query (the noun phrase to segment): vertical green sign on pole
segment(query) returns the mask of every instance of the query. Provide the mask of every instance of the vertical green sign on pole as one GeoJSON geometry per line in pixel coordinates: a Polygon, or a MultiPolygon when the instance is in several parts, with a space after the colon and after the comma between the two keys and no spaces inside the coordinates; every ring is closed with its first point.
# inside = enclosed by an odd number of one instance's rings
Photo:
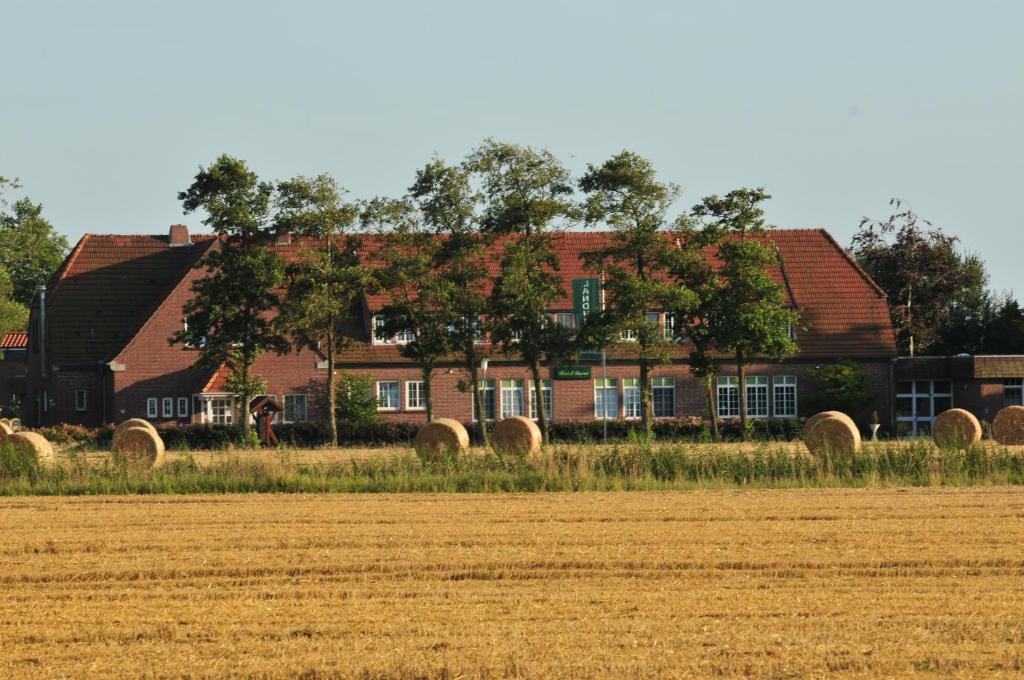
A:
{"type": "MultiPolygon", "coordinates": [[[[596,278],[582,278],[572,280],[573,296],[573,304],[578,329],[582,327],[587,316],[600,309],[600,281],[596,278]]],[[[580,351],[580,360],[587,361],[600,361],[602,357],[602,351],[589,349],[580,351]]]]}

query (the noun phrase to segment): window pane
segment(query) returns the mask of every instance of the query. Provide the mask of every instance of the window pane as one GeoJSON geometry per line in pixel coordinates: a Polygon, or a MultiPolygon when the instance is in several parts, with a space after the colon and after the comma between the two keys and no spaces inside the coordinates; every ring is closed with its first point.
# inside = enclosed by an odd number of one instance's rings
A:
{"type": "Polygon", "coordinates": [[[951,382],[947,380],[942,380],[938,381],[933,381],[933,394],[951,394],[952,390],[951,386],[951,382]]]}
{"type": "Polygon", "coordinates": [[[896,413],[898,417],[913,417],[913,400],[909,397],[899,397],[896,401],[896,413]]]}
{"type": "Polygon", "coordinates": [[[633,378],[623,379],[623,418],[641,418],[640,392],[638,379],[633,378]]]}
{"type": "Polygon", "coordinates": [[[524,412],[523,380],[502,380],[501,384],[502,418],[506,418],[516,416],[522,416],[524,412]]]}
{"type": "Polygon", "coordinates": [[[675,390],[673,378],[655,378],[652,382],[652,404],[655,417],[667,418],[675,416],[675,390]]]}
{"type": "Polygon", "coordinates": [[[929,418],[933,415],[931,411],[931,399],[928,397],[917,397],[915,400],[916,408],[916,412],[915,414],[917,418],[929,418]]]}
{"type": "Polygon", "coordinates": [[[952,408],[952,401],[951,397],[934,397],[934,413],[937,415],[952,408]]]}
{"type": "Polygon", "coordinates": [[[913,391],[913,383],[910,381],[900,381],[897,385],[897,394],[903,394],[910,395],[913,391]]]}
{"type": "MultiPolygon", "coordinates": [[[[544,413],[546,418],[552,419],[553,405],[551,380],[542,380],[542,397],[544,404],[544,413]]],[[[537,409],[538,402],[535,387],[533,381],[529,381],[530,391],[530,416],[533,420],[538,418],[537,409]]]]}

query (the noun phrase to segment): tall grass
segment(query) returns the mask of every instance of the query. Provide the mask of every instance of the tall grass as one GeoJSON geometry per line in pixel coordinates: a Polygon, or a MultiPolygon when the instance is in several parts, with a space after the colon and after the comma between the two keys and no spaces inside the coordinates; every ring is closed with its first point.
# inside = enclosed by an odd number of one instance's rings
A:
{"type": "Polygon", "coordinates": [[[884,444],[854,455],[827,455],[819,458],[766,444],[751,451],[714,445],[684,444],[653,447],[644,442],[606,447],[557,447],[530,459],[478,453],[446,457],[440,461],[422,461],[413,455],[336,463],[306,463],[287,449],[253,461],[225,454],[223,459],[201,467],[190,455],[152,471],[133,470],[109,459],[70,454],[65,464],[48,468],[8,447],[0,447],[0,495],[55,495],[272,492],[504,492],[701,489],[706,488],[766,488],[1024,484],[1024,456],[1005,448],[972,447],[966,450],[941,450],[926,442],[884,444]]]}

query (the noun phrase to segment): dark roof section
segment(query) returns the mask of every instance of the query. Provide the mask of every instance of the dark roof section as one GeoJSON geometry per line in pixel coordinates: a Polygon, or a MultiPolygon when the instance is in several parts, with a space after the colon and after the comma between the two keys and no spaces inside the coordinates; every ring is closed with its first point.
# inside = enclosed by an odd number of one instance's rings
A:
{"type": "Polygon", "coordinates": [[[50,360],[57,366],[88,365],[108,361],[126,345],[159,305],[214,241],[210,236],[193,237],[191,247],[171,247],[166,236],[108,235],[87,234],[81,239],[49,285],[46,304],[50,360]]]}

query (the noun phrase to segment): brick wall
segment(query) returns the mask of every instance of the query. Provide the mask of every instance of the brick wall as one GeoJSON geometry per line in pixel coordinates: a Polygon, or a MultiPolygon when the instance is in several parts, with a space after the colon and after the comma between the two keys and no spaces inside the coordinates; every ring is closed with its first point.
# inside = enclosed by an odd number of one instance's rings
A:
{"type": "MultiPolygon", "coordinates": [[[[559,421],[595,420],[594,379],[602,377],[601,365],[592,366],[590,380],[553,380],[553,418],[559,421]]],[[[468,372],[457,366],[444,366],[435,371],[432,381],[434,417],[447,417],[466,422],[473,416],[471,394],[457,390],[459,381],[469,382],[468,372]]],[[[421,380],[420,371],[415,367],[385,366],[364,367],[350,365],[339,368],[350,373],[369,377],[374,381],[398,381],[400,385],[400,407],[395,410],[379,411],[381,416],[396,422],[426,422],[425,411],[407,409],[407,381],[421,380]]],[[[703,384],[691,374],[689,367],[684,365],[657,365],[651,371],[651,378],[670,377],[675,379],[676,395],[676,417],[705,416],[706,400],[703,384]]],[[[821,363],[794,361],[753,364],[748,367],[747,376],[792,376],[797,377],[798,414],[808,416],[809,400],[813,392],[809,373],[821,363]]],[[[870,375],[879,397],[875,404],[867,405],[865,414],[877,409],[883,422],[883,428],[888,429],[890,404],[889,361],[881,360],[861,364],[870,375]]],[[[528,369],[521,365],[491,362],[486,377],[495,382],[498,417],[501,413],[500,380],[522,379],[524,388],[531,379],[528,369]]],[[[617,379],[618,407],[620,418],[622,414],[622,379],[637,378],[640,372],[636,365],[610,364],[607,368],[607,377],[617,379]]],[[[723,367],[722,376],[736,375],[735,367],[723,367]]],[[[542,369],[544,380],[550,375],[547,369],[542,369]]]]}

